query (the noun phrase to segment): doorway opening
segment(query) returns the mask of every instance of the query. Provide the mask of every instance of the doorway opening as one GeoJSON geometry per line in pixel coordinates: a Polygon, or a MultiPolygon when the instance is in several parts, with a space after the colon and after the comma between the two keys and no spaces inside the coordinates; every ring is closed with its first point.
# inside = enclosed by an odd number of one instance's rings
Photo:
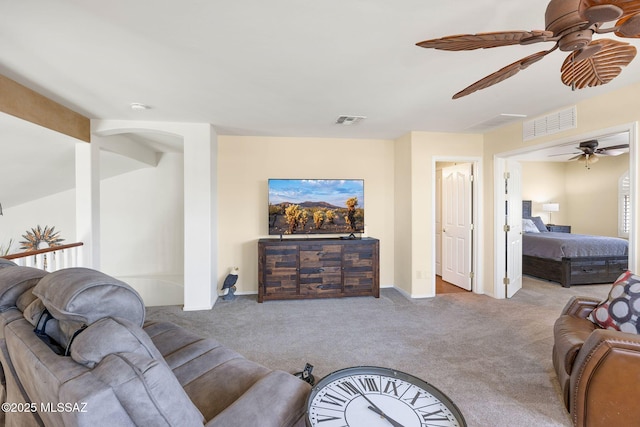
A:
{"type": "Polygon", "coordinates": [[[464,292],[474,291],[475,235],[474,225],[476,221],[474,201],[475,197],[474,182],[477,167],[476,163],[465,161],[437,161],[435,167],[436,175],[434,183],[435,189],[435,271],[436,295],[449,293],[464,292]]]}
{"type": "MultiPolygon", "coordinates": [[[[600,232],[599,228],[612,221],[604,213],[600,214],[598,209],[615,210],[615,203],[602,203],[604,190],[594,190],[592,171],[590,175],[586,175],[590,169],[589,163],[580,163],[580,153],[575,153],[580,147],[582,141],[601,140],[603,148],[613,144],[609,139],[623,136],[628,143],[629,152],[628,165],[630,177],[629,182],[630,194],[636,194],[638,155],[636,145],[637,125],[633,123],[612,128],[605,129],[587,134],[498,154],[494,158],[494,178],[495,246],[494,294],[498,298],[509,298],[518,291],[518,281],[514,281],[511,277],[522,277],[522,244],[521,239],[513,244],[503,236],[509,230],[518,229],[522,217],[505,219],[505,215],[500,215],[504,210],[505,196],[505,180],[514,164],[530,164],[534,162],[549,164],[553,161],[562,161],[564,165],[562,171],[564,180],[552,180],[555,167],[545,166],[542,174],[540,166],[525,168],[529,170],[536,170],[535,179],[524,182],[525,194],[522,186],[509,186],[509,195],[512,199],[513,206],[521,206],[523,198],[534,201],[534,208],[543,213],[544,205],[553,202],[554,210],[562,209],[554,217],[554,223],[559,221],[564,229],[581,234],[608,235],[606,231],[600,232]],[[584,204],[590,201],[600,202],[597,207],[588,207],[584,204]],[[586,220],[598,217],[598,221],[586,220]],[[589,215],[580,214],[588,211],[589,215]]],[[[637,249],[636,233],[632,231],[629,235],[629,269],[635,270],[637,249]]],[[[630,223],[630,230],[634,230],[637,223],[637,204],[631,204],[628,219],[630,223]]],[[[604,160],[600,165],[608,170],[604,160]]],[[[615,152],[604,154],[613,157],[615,152]]]]}

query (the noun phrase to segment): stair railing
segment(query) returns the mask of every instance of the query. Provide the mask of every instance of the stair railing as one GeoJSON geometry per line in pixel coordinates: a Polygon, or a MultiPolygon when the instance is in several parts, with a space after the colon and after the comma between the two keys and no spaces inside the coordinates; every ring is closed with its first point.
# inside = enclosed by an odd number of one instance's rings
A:
{"type": "Polygon", "coordinates": [[[18,265],[38,268],[50,272],[65,268],[75,267],[81,265],[82,248],[83,244],[82,242],[56,246],[37,250],[11,254],[0,257],[12,261],[18,265]]]}

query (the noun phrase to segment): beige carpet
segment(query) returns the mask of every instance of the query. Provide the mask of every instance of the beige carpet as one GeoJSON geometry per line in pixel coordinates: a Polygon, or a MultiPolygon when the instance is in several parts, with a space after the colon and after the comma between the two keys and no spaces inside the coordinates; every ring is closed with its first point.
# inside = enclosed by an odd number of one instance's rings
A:
{"type": "Polygon", "coordinates": [[[467,293],[447,294],[428,299],[410,300],[394,289],[382,289],[380,298],[362,297],[335,299],[257,302],[256,296],[241,296],[233,301],[218,300],[212,311],[184,312],[177,306],[148,308],[148,319],[173,321],[202,335],[214,338],[247,357],[271,368],[292,372],[300,371],[307,361],[315,366],[313,373],[318,380],[333,371],[349,366],[368,365],[391,367],[417,376],[439,388],[458,405],[470,427],[530,426],[571,426],[570,419],[563,406],[551,359],[553,321],[571,295],[585,295],[604,299],[610,285],[577,286],[567,289],[553,283],[525,278],[523,289],[510,300],[498,300],[485,296],[467,293]]]}

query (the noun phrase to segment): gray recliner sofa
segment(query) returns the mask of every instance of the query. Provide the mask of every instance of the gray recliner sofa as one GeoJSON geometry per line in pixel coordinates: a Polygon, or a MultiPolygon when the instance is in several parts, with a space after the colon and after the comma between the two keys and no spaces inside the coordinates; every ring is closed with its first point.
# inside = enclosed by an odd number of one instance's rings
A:
{"type": "Polygon", "coordinates": [[[6,426],[212,426],[304,426],[304,406],[311,387],[290,373],[272,370],[249,360],[211,339],[204,339],[170,322],[144,322],[145,309],[141,297],[127,284],[97,271],[83,268],[72,268],[50,273],[33,268],[17,266],[0,261],[0,362],[2,366],[2,407],[6,426]]]}

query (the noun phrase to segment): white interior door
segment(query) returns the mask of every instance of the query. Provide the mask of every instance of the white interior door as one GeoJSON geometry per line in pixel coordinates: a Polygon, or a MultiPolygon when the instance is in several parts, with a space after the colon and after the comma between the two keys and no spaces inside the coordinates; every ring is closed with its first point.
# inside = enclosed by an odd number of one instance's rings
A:
{"type": "Polygon", "coordinates": [[[468,163],[443,168],[442,179],[442,279],[467,290],[471,290],[472,228],[472,164],[468,163]]]}
{"type": "Polygon", "coordinates": [[[522,169],[519,162],[511,160],[506,160],[505,189],[505,223],[506,257],[505,288],[506,298],[511,298],[516,292],[522,288],[522,169]]]}

